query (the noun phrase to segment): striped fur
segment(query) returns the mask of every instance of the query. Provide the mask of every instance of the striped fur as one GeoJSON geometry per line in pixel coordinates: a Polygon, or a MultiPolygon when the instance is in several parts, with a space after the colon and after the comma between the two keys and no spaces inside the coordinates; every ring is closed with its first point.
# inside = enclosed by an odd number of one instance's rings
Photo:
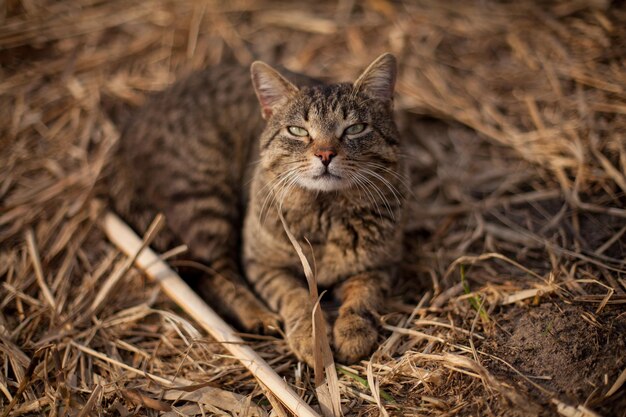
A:
{"type": "Polygon", "coordinates": [[[204,272],[194,286],[224,314],[237,321],[244,329],[256,331],[276,324],[277,314],[283,322],[290,345],[299,358],[312,364],[311,329],[311,308],[300,263],[288,240],[278,215],[280,209],[290,229],[306,249],[310,243],[320,286],[334,288],[342,303],[333,331],[336,354],[340,361],[352,362],[371,352],[376,341],[378,312],[391,285],[394,269],[401,257],[404,173],[400,156],[400,142],[391,110],[396,60],[385,54],[371,65],[355,83],[322,84],[291,75],[292,83],[264,63],[252,64],[253,90],[247,68],[221,67],[197,73],[150,100],[127,124],[112,162],[108,181],[114,207],[137,228],[143,228],[158,210],[166,215],[169,230],[158,243],[161,250],[181,242],[189,246],[191,259],[210,267],[213,272],[204,272]],[[348,134],[346,128],[363,122],[366,126],[361,133],[348,134]],[[308,136],[293,136],[288,126],[304,128],[308,136]],[[322,154],[333,158],[322,164],[322,154]],[[259,112],[255,92],[262,106],[259,112]]]}

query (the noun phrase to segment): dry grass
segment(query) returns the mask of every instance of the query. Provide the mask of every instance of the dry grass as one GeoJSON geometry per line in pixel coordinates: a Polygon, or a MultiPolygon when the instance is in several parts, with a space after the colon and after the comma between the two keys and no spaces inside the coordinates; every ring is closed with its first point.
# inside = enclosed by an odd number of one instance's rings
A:
{"type": "MultiPolygon", "coordinates": [[[[93,203],[96,181],[119,134],[108,113],[120,103],[138,106],[149,92],[159,90],[190,71],[227,61],[248,64],[254,59],[279,62],[297,71],[349,80],[384,50],[396,54],[401,65],[398,106],[414,180],[411,224],[402,276],[420,291],[389,303],[380,349],[367,361],[339,371],[343,407],[346,415],[527,415],[581,412],[620,415],[626,407],[624,388],[626,317],[626,51],[626,13],[617,2],[535,2],[341,1],[316,3],[238,0],[230,2],[177,1],[9,0],[0,5],[0,381],[0,406],[6,415],[139,415],[263,414],[272,407],[260,385],[213,340],[198,333],[195,324],[140,275],[107,240],[97,224],[103,212],[93,203]],[[445,122],[419,119],[418,115],[433,116],[445,122]],[[118,280],[111,290],[102,290],[110,280],[118,280]]],[[[254,336],[246,340],[308,401],[317,406],[311,371],[296,362],[282,339],[254,336]]]]}

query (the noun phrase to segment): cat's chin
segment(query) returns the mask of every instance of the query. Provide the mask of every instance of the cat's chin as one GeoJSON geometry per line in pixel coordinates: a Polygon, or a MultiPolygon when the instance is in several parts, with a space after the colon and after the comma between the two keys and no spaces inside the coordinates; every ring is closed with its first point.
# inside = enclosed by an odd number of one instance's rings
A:
{"type": "Polygon", "coordinates": [[[347,188],[349,186],[348,182],[344,179],[338,176],[328,173],[323,174],[309,178],[300,178],[299,181],[300,184],[303,188],[314,191],[322,191],[324,192],[335,191],[347,188]]]}

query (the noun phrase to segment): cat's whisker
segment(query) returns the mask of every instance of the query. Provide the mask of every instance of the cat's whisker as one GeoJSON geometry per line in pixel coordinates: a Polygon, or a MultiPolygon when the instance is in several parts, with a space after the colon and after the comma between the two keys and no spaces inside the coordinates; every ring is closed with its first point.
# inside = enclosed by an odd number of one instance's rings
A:
{"type": "Polygon", "coordinates": [[[385,173],[387,173],[397,179],[407,190],[409,194],[414,195],[408,184],[402,176],[389,168],[383,165],[377,163],[366,161],[349,161],[353,163],[347,165],[360,170],[365,174],[375,178],[385,185],[385,186],[393,195],[397,203],[400,204],[404,196],[402,192],[395,187],[389,180],[382,175],[374,171],[374,169],[379,169],[385,173]],[[368,167],[374,168],[370,170],[368,167]]]}
{"type": "Polygon", "coordinates": [[[407,177],[382,164],[368,161],[359,162],[359,163],[374,169],[379,169],[391,175],[399,181],[404,186],[410,191],[409,181],[407,177]]]}
{"type": "Polygon", "coordinates": [[[395,216],[392,208],[388,200],[384,194],[376,184],[369,178],[363,174],[359,172],[360,173],[355,173],[368,185],[369,185],[378,196],[381,201],[384,205],[392,219],[395,220],[395,216]]]}
{"type": "MultiPolygon", "coordinates": [[[[296,168],[287,172],[280,181],[276,183],[274,187],[270,191],[271,199],[276,203],[283,198],[284,188],[289,184],[296,180],[298,176],[298,169],[296,168]]],[[[267,216],[271,204],[265,208],[265,215],[267,216]]]]}
{"type": "Polygon", "coordinates": [[[380,219],[382,220],[383,218],[382,212],[380,206],[380,205],[373,193],[370,191],[370,187],[363,179],[359,179],[359,181],[363,189],[367,194],[372,203],[376,210],[380,219]]]}
{"type": "MultiPolygon", "coordinates": [[[[382,219],[383,216],[376,198],[370,189],[373,185],[375,187],[370,180],[365,177],[364,175],[357,171],[352,171],[353,178],[355,182],[361,186],[368,196],[372,204],[378,212],[380,218],[382,219]]],[[[384,198],[379,191],[378,195],[382,197],[382,201],[384,198]]],[[[392,216],[394,215],[390,212],[392,216]]]]}
{"type": "Polygon", "coordinates": [[[280,201],[278,205],[278,209],[282,211],[282,207],[284,202],[285,196],[288,195],[295,185],[300,179],[300,177],[299,172],[296,172],[291,181],[284,186],[280,196],[280,201]]]}
{"type": "MultiPolygon", "coordinates": [[[[260,164],[263,160],[262,158],[259,158],[249,163],[249,167],[255,167],[260,164]]],[[[245,181],[244,185],[247,187],[253,182],[254,178],[254,176],[250,176],[252,177],[245,181]]]]}
{"type": "Polygon", "coordinates": [[[355,178],[349,170],[346,174],[347,179],[348,177],[349,183],[349,187],[348,187],[350,190],[355,189],[357,190],[359,194],[358,196],[359,202],[363,202],[363,197],[362,190],[359,184],[360,183],[357,183],[355,178]]]}
{"type": "MultiPolygon", "coordinates": [[[[296,161],[291,161],[285,162],[280,165],[280,168],[284,168],[288,166],[297,164],[301,164],[306,161],[302,160],[294,160],[296,161]]],[[[249,166],[253,167],[260,164],[263,160],[263,158],[260,158],[250,163],[249,162],[249,166]]],[[[253,181],[254,177],[253,177],[245,183],[246,186],[250,184],[253,181]]],[[[267,188],[268,184],[265,185],[265,186],[261,188],[260,192],[266,188],[267,188]]],[[[285,173],[281,173],[279,176],[283,175],[285,173]]]]}
{"type": "Polygon", "coordinates": [[[282,173],[268,182],[256,192],[257,197],[262,194],[265,190],[268,190],[268,195],[267,193],[266,198],[271,195],[272,191],[273,188],[279,183],[284,180],[285,176],[289,175],[289,171],[284,172],[286,173],[282,173]]]}
{"type": "Polygon", "coordinates": [[[271,200],[278,204],[278,200],[284,199],[285,190],[288,185],[291,189],[298,179],[303,160],[283,162],[279,167],[281,168],[293,165],[297,165],[296,167],[287,170],[279,175],[260,189],[256,194],[260,194],[269,188],[269,192],[265,197],[259,216],[259,221],[264,224],[269,209],[272,205],[271,200]]]}
{"type": "Polygon", "coordinates": [[[364,174],[369,175],[379,180],[382,184],[386,186],[392,194],[396,201],[398,205],[401,205],[401,194],[389,181],[379,174],[367,168],[363,168],[364,174]]]}
{"type": "MultiPolygon", "coordinates": [[[[382,183],[391,193],[398,204],[401,205],[401,201],[403,196],[401,192],[388,180],[381,175],[366,167],[369,164],[365,162],[358,162],[360,163],[348,164],[347,163],[347,167],[353,168],[354,170],[359,172],[363,175],[372,177],[376,179],[382,183]]],[[[389,168],[379,165],[380,168],[388,169],[389,168]]]]}
{"type": "Polygon", "coordinates": [[[365,193],[365,195],[374,208],[376,208],[380,218],[382,218],[382,214],[378,205],[373,196],[366,187],[361,180],[356,177],[352,177],[359,191],[360,197],[362,196],[361,191],[362,189],[365,193]]]}
{"type": "MultiPolygon", "coordinates": [[[[299,165],[298,167],[289,169],[281,173],[271,181],[266,184],[257,191],[257,194],[260,194],[272,185],[273,185],[273,181],[278,180],[282,177],[290,173],[291,172],[299,169],[299,165]]],[[[301,164],[305,161],[303,161],[299,160],[295,161],[286,162],[280,165],[280,169],[291,165],[301,164]]]]}
{"type": "Polygon", "coordinates": [[[348,164],[356,168],[364,167],[369,167],[375,170],[380,170],[387,174],[391,175],[396,179],[409,191],[411,192],[408,179],[394,170],[387,166],[383,165],[379,163],[368,161],[355,160],[353,161],[347,161],[348,164]]]}
{"type": "Polygon", "coordinates": [[[258,196],[263,190],[270,189],[264,199],[263,203],[259,212],[259,221],[264,224],[267,212],[268,204],[271,200],[276,200],[276,190],[281,187],[281,185],[289,180],[296,172],[298,169],[297,167],[286,171],[270,181],[256,193],[258,196]]]}
{"type": "Polygon", "coordinates": [[[267,189],[271,189],[271,187],[273,187],[276,181],[279,181],[287,172],[283,173],[282,173],[268,182],[262,187],[257,191],[257,196],[267,189]]]}

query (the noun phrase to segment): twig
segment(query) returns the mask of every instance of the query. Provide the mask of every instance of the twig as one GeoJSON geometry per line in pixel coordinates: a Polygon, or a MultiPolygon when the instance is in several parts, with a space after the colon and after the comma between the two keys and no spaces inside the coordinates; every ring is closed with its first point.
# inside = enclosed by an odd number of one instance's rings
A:
{"type": "Polygon", "coordinates": [[[30,256],[32,261],[35,274],[36,278],[44,297],[54,312],[56,312],[56,302],[52,294],[45,281],[38,251],[35,244],[35,240],[33,230],[29,229],[26,234],[26,239],[30,256]]]}
{"type": "Polygon", "coordinates": [[[32,358],[26,371],[23,380],[21,381],[17,391],[8,405],[2,413],[2,417],[7,417],[11,412],[20,397],[27,387],[31,380],[34,373],[36,367],[39,363],[44,353],[47,348],[43,348],[37,351],[36,351],[32,358]]]}
{"type": "Polygon", "coordinates": [[[141,251],[150,244],[164,225],[164,216],[159,213],[150,225],[140,245],[134,253],[128,255],[128,257],[124,263],[114,271],[101,288],[97,294],[90,308],[91,313],[95,313],[105,300],[108,295],[115,285],[130,269],[135,262],[141,251]]]}
{"type": "MultiPolygon", "coordinates": [[[[159,283],[164,293],[174,301],[215,339],[235,357],[295,415],[305,417],[320,417],[317,413],[293,391],[283,379],[272,370],[270,366],[239,337],[235,333],[233,329],[225,322],[170,268],[149,248],[144,248],[137,257],[136,265],[140,268],[152,279],[159,283]]],[[[109,211],[104,217],[102,225],[105,232],[110,240],[124,252],[128,255],[137,252],[142,244],[141,239],[120,219],[109,211]]]]}

